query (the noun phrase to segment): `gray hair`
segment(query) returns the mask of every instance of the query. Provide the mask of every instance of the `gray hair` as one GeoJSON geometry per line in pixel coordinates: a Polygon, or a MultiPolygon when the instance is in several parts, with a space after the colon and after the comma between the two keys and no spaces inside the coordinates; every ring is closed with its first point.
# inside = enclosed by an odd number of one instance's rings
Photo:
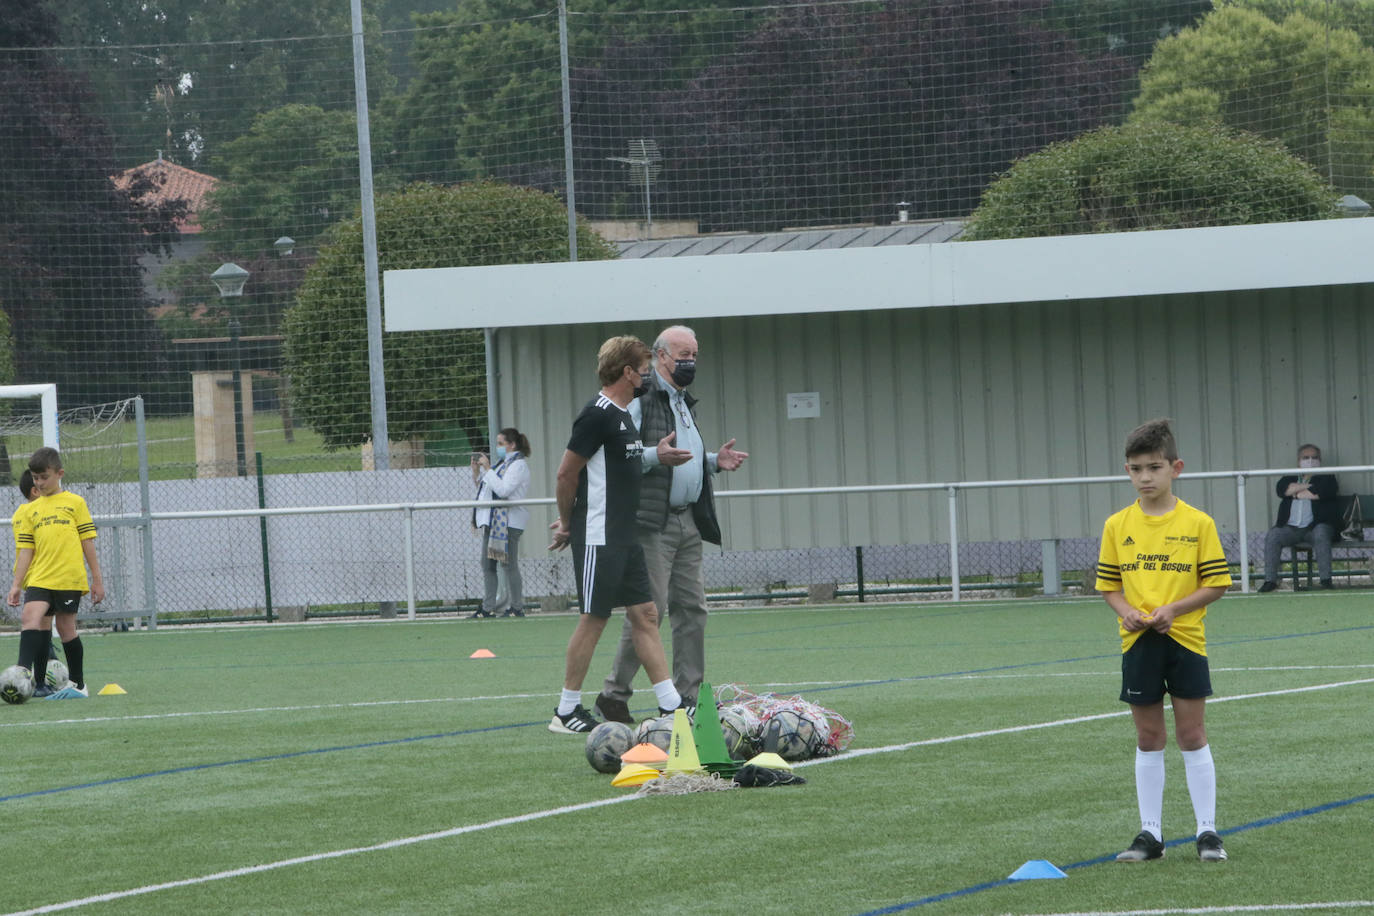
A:
{"type": "Polygon", "coordinates": [[[666,341],[666,337],[670,334],[677,333],[684,333],[689,335],[695,340],[696,334],[691,328],[684,325],[674,325],[665,328],[661,331],[655,340],[653,346],[653,350],[655,353],[659,351],[668,349],[666,341]]]}

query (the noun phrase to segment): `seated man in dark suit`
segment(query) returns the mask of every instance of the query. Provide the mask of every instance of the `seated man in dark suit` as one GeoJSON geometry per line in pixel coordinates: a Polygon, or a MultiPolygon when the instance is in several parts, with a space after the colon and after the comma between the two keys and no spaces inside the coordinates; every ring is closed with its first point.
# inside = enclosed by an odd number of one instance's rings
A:
{"type": "MultiPolygon", "coordinates": [[[[1265,543],[1265,580],[1258,590],[1262,593],[1273,592],[1277,587],[1279,565],[1282,548],[1303,544],[1310,545],[1315,553],[1322,588],[1332,588],[1331,545],[1338,537],[1342,521],[1339,517],[1338,483],[1334,475],[1306,473],[1298,476],[1282,476],[1276,486],[1276,493],[1281,499],[1275,524],[1267,533],[1265,543]]],[[[1305,469],[1316,469],[1321,465],[1321,451],[1316,445],[1304,444],[1298,450],[1298,466],[1305,469]]]]}

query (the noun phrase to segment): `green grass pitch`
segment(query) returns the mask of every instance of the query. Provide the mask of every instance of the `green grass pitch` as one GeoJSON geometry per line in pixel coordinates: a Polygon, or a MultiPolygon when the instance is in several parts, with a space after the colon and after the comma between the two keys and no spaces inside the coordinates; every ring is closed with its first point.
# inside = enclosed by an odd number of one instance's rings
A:
{"type": "MultiPolygon", "coordinates": [[[[118,682],[127,695],[0,707],[0,809],[11,840],[0,868],[0,913],[80,902],[77,912],[105,913],[844,914],[1009,914],[1243,911],[1361,902],[1374,906],[1374,603],[1366,592],[1223,598],[1207,617],[1214,689],[1207,725],[1218,771],[1220,823],[1231,861],[1202,865],[1187,840],[1195,829],[1180,756],[1171,742],[1167,757],[1164,860],[1130,867],[1109,861],[1137,832],[1131,721],[1119,701],[1119,652],[1111,612],[1100,599],[723,610],[712,614],[707,647],[711,681],[810,698],[853,722],[855,754],[801,767],[806,786],[636,798],[586,764],[582,738],[548,733],[572,616],[486,621],[442,620],[193,628],[85,636],[91,688],[118,682]],[[1051,860],[1067,878],[1008,883],[1005,878],[1029,859],[1051,860]],[[469,659],[481,647],[497,657],[469,659]]],[[[589,705],[609,664],[617,618],[600,646],[583,694],[589,705]]],[[[632,707],[647,715],[654,698],[644,683],[632,707]]],[[[18,651],[13,634],[0,638],[0,658],[18,651]]]]}

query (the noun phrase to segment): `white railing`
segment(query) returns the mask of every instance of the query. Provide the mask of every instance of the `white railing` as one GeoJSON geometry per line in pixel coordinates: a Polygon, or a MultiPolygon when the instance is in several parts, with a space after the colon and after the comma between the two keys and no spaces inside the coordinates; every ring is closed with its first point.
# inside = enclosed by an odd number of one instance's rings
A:
{"type": "MultiPolygon", "coordinates": [[[[417,614],[413,517],[416,512],[513,505],[550,506],[556,502],[551,498],[534,498],[516,501],[497,502],[469,500],[324,506],[152,512],[136,516],[128,515],[96,520],[103,523],[123,524],[195,519],[264,518],[287,516],[393,512],[401,514],[407,618],[414,620],[417,614]]],[[[716,491],[716,498],[723,499],[943,491],[947,493],[948,505],[950,566],[953,600],[960,600],[958,501],[960,492],[985,489],[1077,485],[1119,484],[1130,481],[1126,475],[1105,476],[815,487],[716,491]]],[[[1242,592],[1250,592],[1246,479],[1253,478],[1311,473],[1311,469],[1291,468],[1266,468],[1228,471],[1186,473],[1179,476],[1186,480],[1212,480],[1231,479],[1235,480],[1242,592]]],[[[1374,472],[1374,465],[1350,465],[1320,468],[1322,474],[1342,474],[1374,472]]],[[[156,610],[151,611],[150,625],[156,626],[156,610]]]]}

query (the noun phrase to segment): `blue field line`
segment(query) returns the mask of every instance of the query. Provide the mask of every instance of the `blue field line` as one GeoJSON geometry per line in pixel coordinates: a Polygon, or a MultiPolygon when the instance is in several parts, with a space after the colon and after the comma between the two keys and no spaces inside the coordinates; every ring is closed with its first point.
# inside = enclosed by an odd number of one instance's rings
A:
{"type": "MultiPolygon", "coordinates": [[[[1374,792],[1342,800],[1309,807],[1254,821],[1234,827],[1218,831],[1221,835],[1226,836],[1286,822],[1357,804],[1374,801],[1374,792]]],[[[929,904],[967,896],[991,889],[1021,883],[1005,878],[896,904],[882,908],[863,912],[857,916],[884,916],[914,909],[929,904]]],[[[1094,858],[1060,866],[1064,872],[1115,861],[1115,852],[1094,858]]],[[[1167,841],[1166,847],[1190,846],[1196,840],[1192,835],[1167,841]]]]}
{"type": "Polygon", "coordinates": [[[190,765],[66,786],[62,786],[22,793],[0,796],[0,802],[5,802],[141,780],[151,778],[239,765],[278,761],[329,753],[399,745],[427,740],[456,737],[526,727],[545,723],[539,722],[515,723],[401,738],[380,740],[348,745],[320,748],[232,760],[190,765]]]}

